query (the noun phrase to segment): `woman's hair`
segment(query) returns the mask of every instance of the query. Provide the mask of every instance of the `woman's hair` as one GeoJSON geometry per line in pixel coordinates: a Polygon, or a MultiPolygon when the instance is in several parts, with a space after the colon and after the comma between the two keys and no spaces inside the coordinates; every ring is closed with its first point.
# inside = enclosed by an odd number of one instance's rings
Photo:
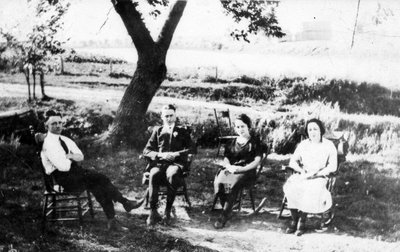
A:
{"type": "Polygon", "coordinates": [[[168,105],[164,105],[162,108],[162,110],[171,110],[176,111],[176,107],[172,104],[166,104],[168,105]]]}
{"type": "Polygon", "coordinates": [[[325,133],[325,128],[323,124],[319,119],[315,118],[308,120],[305,127],[305,133],[307,137],[308,138],[309,138],[308,131],[308,127],[310,123],[316,123],[318,126],[320,130],[321,134],[321,140],[322,138],[322,137],[325,133]]]}
{"type": "Polygon", "coordinates": [[[239,120],[246,124],[250,130],[251,128],[251,119],[245,114],[241,114],[237,116],[236,116],[235,120],[239,120]]]}

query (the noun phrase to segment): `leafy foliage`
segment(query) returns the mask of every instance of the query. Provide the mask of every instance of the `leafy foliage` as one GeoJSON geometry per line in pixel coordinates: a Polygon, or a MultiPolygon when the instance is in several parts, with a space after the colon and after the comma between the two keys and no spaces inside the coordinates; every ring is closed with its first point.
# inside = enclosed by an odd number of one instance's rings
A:
{"type": "Polygon", "coordinates": [[[110,64],[110,63],[115,64],[121,64],[126,63],[128,62],[124,60],[119,58],[106,56],[102,55],[88,54],[84,54],[76,53],[76,51],[72,50],[72,51],[65,55],[64,54],[64,58],[65,62],[86,63],[85,62],[93,63],[110,64]]]}
{"type": "Polygon", "coordinates": [[[248,38],[248,34],[257,34],[260,30],[263,31],[266,36],[274,36],[280,38],[284,36],[285,34],[278,25],[278,22],[275,15],[273,5],[266,2],[261,1],[243,0],[234,0],[232,1],[221,1],[222,5],[226,11],[226,13],[232,15],[233,19],[238,23],[243,20],[245,20],[248,22],[246,30],[241,30],[235,29],[231,34],[231,36],[238,40],[242,39],[247,42],[250,42],[248,38]]]}
{"type": "Polygon", "coordinates": [[[63,25],[62,18],[69,8],[70,4],[65,2],[42,0],[38,0],[35,7],[36,16],[32,30],[22,39],[18,39],[14,34],[0,29],[0,33],[5,39],[7,44],[7,48],[13,49],[19,53],[19,64],[20,66],[24,64],[29,63],[42,70],[45,66],[45,61],[52,55],[56,55],[64,52],[63,46],[64,42],[57,39],[56,34],[62,29],[63,25]]]}
{"type": "MultiPolygon", "coordinates": [[[[239,29],[234,29],[230,35],[237,40],[241,40],[242,39],[247,42],[250,42],[248,35],[251,34],[256,34],[261,31],[267,36],[271,36],[280,38],[286,35],[278,25],[278,21],[275,14],[275,4],[267,1],[239,0],[221,0],[221,3],[227,15],[231,15],[234,20],[238,23],[244,21],[246,24],[246,28],[241,30],[239,29]]],[[[145,0],[153,9],[148,13],[152,16],[156,17],[161,14],[161,8],[171,5],[169,0],[145,0]]]]}

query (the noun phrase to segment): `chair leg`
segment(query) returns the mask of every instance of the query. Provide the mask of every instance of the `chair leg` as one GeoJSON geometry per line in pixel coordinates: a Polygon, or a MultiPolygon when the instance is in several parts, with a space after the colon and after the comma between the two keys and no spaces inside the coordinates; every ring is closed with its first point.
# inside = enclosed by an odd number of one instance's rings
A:
{"type": "Polygon", "coordinates": [[[255,204],[253,194],[253,189],[251,186],[249,189],[249,193],[252,206],[253,212],[255,212],[255,204]]]}
{"type": "Polygon", "coordinates": [[[324,215],[323,218],[323,225],[328,226],[332,221],[335,216],[335,215],[334,211],[333,206],[332,207],[328,212],[327,215],[330,217],[324,218],[324,215]]]}
{"type": "Polygon", "coordinates": [[[58,218],[57,213],[57,200],[56,195],[53,194],[51,197],[52,198],[51,202],[52,200],[52,208],[53,206],[52,213],[52,217],[54,220],[58,218]]]}
{"type": "Polygon", "coordinates": [[[184,182],[183,187],[184,197],[189,209],[191,209],[191,203],[188,195],[187,190],[186,182],[184,182]]]}
{"type": "Polygon", "coordinates": [[[81,201],[78,197],[77,199],[77,208],[78,212],[79,224],[82,228],[83,225],[83,222],[82,209],[81,201]]]}
{"type": "Polygon", "coordinates": [[[49,196],[45,195],[43,208],[42,213],[42,221],[41,226],[42,224],[41,228],[42,234],[44,234],[46,226],[47,216],[47,209],[48,201],[48,197],[49,196]]]}
{"type": "Polygon", "coordinates": [[[240,213],[242,205],[243,192],[243,188],[242,188],[239,193],[238,204],[238,210],[240,213]]]}
{"type": "Polygon", "coordinates": [[[214,211],[215,210],[215,206],[217,202],[219,197],[217,196],[219,195],[215,194],[212,206],[211,211],[214,211]]]}
{"type": "Polygon", "coordinates": [[[94,217],[94,213],[93,204],[90,192],[88,191],[86,191],[87,195],[88,204],[89,208],[89,215],[90,213],[92,220],[94,217]]]}
{"type": "Polygon", "coordinates": [[[221,141],[220,139],[218,142],[217,152],[216,157],[218,157],[220,152],[221,144],[220,140],[221,141]]]}
{"type": "Polygon", "coordinates": [[[285,196],[282,201],[279,214],[277,218],[280,219],[281,219],[283,211],[286,207],[287,205],[287,199],[285,196]]]}
{"type": "Polygon", "coordinates": [[[149,188],[147,188],[145,194],[145,203],[144,207],[145,209],[149,209],[149,188]]]}

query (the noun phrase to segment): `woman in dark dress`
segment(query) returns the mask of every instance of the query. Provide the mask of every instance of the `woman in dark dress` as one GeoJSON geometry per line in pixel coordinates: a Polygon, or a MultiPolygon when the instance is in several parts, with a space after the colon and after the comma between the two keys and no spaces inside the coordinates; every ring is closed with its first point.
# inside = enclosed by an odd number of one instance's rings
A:
{"type": "Polygon", "coordinates": [[[256,179],[256,168],[260,163],[262,156],[262,150],[260,140],[250,134],[251,124],[250,118],[246,114],[242,114],[236,117],[234,124],[235,130],[238,136],[229,143],[226,144],[224,156],[223,168],[218,171],[214,183],[215,192],[220,201],[223,208],[222,214],[215,223],[214,226],[216,229],[223,228],[228,219],[239,192],[244,187],[256,179]]]}

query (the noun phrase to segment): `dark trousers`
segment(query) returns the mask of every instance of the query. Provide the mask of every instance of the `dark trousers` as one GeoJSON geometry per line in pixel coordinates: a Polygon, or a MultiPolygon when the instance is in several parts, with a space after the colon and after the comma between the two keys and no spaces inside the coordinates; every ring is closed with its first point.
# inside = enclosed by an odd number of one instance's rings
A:
{"type": "Polygon", "coordinates": [[[76,193],[81,193],[86,189],[93,194],[96,199],[102,207],[108,219],[112,219],[115,215],[114,204],[113,202],[125,203],[127,200],[111,182],[109,178],[104,175],[93,170],[85,169],[73,163],[69,172],[62,172],[57,170],[52,173],[56,182],[63,187],[65,192],[76,193]]]}
{"type": "Polygon", "coordinates": [[[240,190],[249,185],[255,180],[255,171],[253,170],[245,173],[239,174],[234,174],[228,173],[224,170],[220,170],[217,174],[214,183],[214,187],[216,196],[219,197],[221,204],[223,207],[223,211],[222,213],[223,217],[227,218],[231,212],[240,191],[240,190]]]}
{"type": "Polygon", "coordinates": [[[158,201],[158,196],[159,186],[163,185],[167,186],[167,199],[166,210],[169,211],[171,210],[173,203],[175,199],[177,188],[183,184],[183,180],[182,171],[180,167],[176,165],[170,165],[168,166],[154,167],[150,169],[149,186],[149,197],[150,207],[152,210],[156,210],[158,201]]]}

